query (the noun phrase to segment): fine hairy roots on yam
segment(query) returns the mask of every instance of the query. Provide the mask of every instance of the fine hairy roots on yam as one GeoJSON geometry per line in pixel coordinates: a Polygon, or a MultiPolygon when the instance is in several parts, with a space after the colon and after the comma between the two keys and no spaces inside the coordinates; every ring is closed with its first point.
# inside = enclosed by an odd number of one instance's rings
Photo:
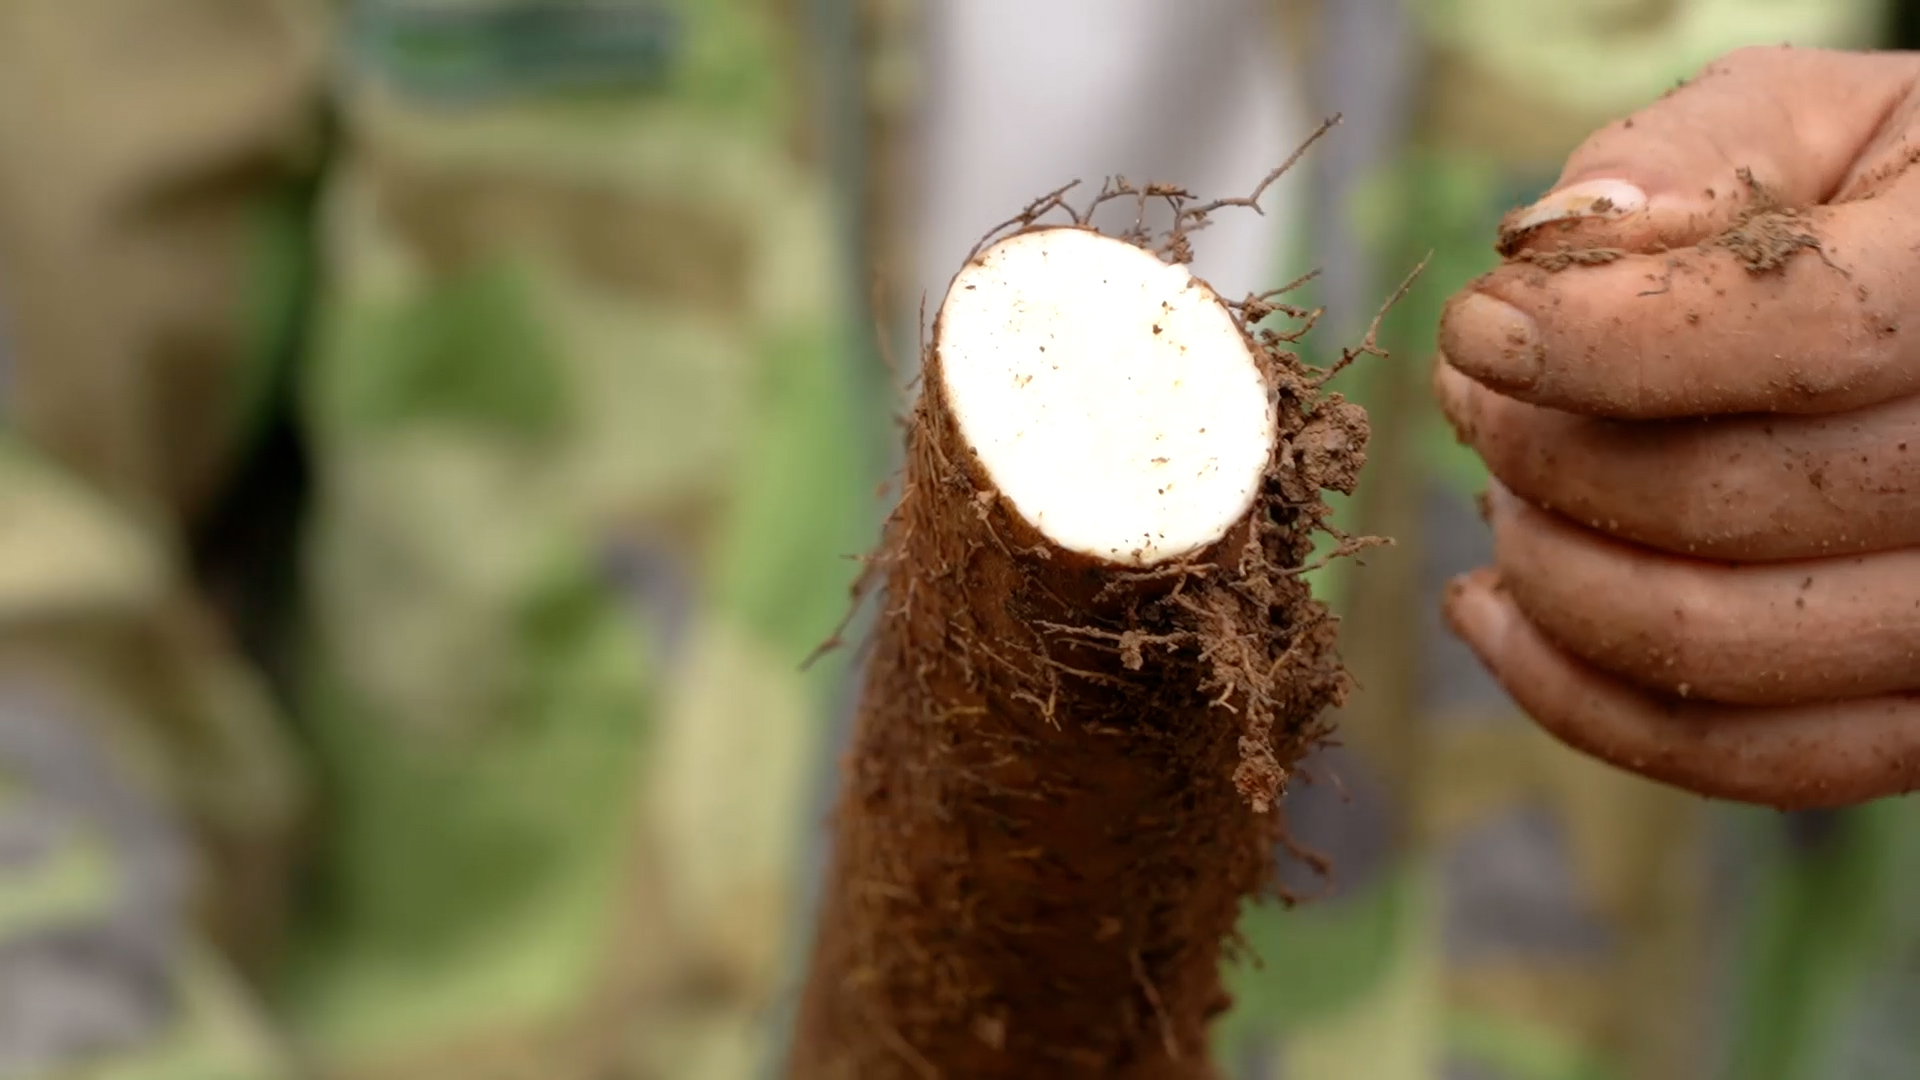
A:
{"type": "Polygon", "coordinates": [[[1188,208],[1184,191],[1109,183],[1098,200],[1164,198],[1176,211],[1170,233],[1105,235],[1090,226],[1091,208],[1056,226],[1036,219],[1065,205],[1053,195],[1010,224],[1016,230],[977,251],[955,278],[934,322],[911,420],[903,492],[872,565],[885,589],[835,818],[835,852],[788,1068],[794,1080],[1007,1077],[1199,1078],[1217,1075],[1208,1057],[1208,1024],[1230,1004],[1219,975],[1242,904],[1270,889],[1281,828],[1276,804],[1290,768],[1325,732],[1322,715],[1347,692],[1331,618],[1300,576],[1316,530],[1328,530],[1323,490],[1351,491],[1363,458],[1367,419],[1286,348],[1313,320],[1267,296],[1226,303],[1186,268],[1186,235],[1223,203],[1188,208]],[[1252,326],[1277,312],[1297,319],[1287,334],[1252,326]]]}

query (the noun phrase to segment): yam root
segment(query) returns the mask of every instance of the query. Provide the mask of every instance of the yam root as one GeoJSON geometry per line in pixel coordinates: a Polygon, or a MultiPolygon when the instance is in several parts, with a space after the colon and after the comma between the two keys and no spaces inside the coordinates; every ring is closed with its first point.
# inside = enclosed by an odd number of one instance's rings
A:
{"type": "Polygon", "coordinates": [[[1349,688],[1335,651],[1335,621],[1300,576],[1326,514],[1322,490],[1351,491],[1364,456],[1367,419],[1286,348],[1306,327],[1284,334],[1250,325],[1284,307],[1268,296],[1228,304],[1186,268],[1186,235],[1220,204],[1190,206],[1185,192],[1113,182],[1097,200],[1163,198],[1175,207],[1174,230],[1158,239],[1097,233],[1082,212],[1056,226],[1036,219],[1063,205],[1057,193],[1011,223],[1015,231],[978,250],[952,282],[925,349],[901,496],[871,567],[884,579],[883,599],[834,823],[835,849],[788,1071],[793,1080],[1090,1076],[1127,1080],[1212,1078],[1207,1027],[1230,1004],[1218,973],[1244,902],[1270,888],[1281,831],[1277,803],[1291,767],[1326,731],[1322,716],[1349,688]]]}

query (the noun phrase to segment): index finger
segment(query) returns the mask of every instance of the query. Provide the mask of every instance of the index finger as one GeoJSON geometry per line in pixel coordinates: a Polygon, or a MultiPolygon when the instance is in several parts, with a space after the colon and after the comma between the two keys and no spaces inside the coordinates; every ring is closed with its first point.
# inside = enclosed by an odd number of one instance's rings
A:
{"type": "Polygon", "coordinates": [[[1582,260],[1511,263],[1486,275],[1448,303],[1440,327],[1440,351],[1457,371],[1529,404],[1625,420],[1742,413],[1830,414],[1920,392],[1920,181],[1920,173],[1907,173],[1878,198],[1800,211],[1765,212],[1702,244],[1658,254],[1590,253],[1582,260]]]}
{"type": "Polygon", "coordinates": [[[1910,169],[1920,153],[1914,88],[1920,55],[1770,48],[1743,50],[1717,62],[1690,85],[1594,135],[1571,158],[1556,190],[1504,222],[1500,246],[1513,260],[1451,300],[1440,326],[1442,351],[1457,370],[1520,400],[1574,412],[1634,419],[1739,412],[1817,413],[1844,410],[1905,395],[1920,386],[1915,360],[1920,279],[1908,268],[1920,243],[1920,190],[1910,169]]]}

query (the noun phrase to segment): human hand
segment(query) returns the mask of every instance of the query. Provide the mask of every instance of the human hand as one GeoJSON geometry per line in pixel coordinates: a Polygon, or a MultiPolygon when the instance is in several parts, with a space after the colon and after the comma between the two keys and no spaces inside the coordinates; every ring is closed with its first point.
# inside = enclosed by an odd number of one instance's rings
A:
{"type": "Polygon", "coordinates": [[[1619,766],[1702,794],[1790,808],[1848,804],[1920,788],[1920,168],[1920,55],[1771,48],[1737,51],[1647,109],[1597,132],[1572,155],[1554,192],[1503,222],[1500,244],[1509,261],[1452,298],[1442,319],[1436,389],[1446,414],[1500,482],[1487,500],[1497,565],[1456,580],[1445,603],[1448,620],[1526,712],[1565,743],[1619,766]]]}

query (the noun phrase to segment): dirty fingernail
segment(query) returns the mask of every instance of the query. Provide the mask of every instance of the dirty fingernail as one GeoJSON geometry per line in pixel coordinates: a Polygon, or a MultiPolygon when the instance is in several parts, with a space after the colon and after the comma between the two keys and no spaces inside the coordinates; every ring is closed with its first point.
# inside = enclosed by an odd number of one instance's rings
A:
{"type": "Polygon", "coordinates": [[[1494,669],[1510,624],[1511,612],[1495,593],[1497,578],[1491,571],[1482,570],[1455,578],[1449,582],[1444,601],[1444,618],[1450,630],[1469,645],[1483,664],[1494,669]]]}
{"type": "Polygon", "coordinates": [[[1647,203],[1646,193],[1637,186],[1625,181],[1609,179],[1599,179],[1580,182],[1550,193],[1533,204],[1514,213],[1504,227],[1504,232],[1520,232],[1553,222],[1586,217],[1617,217],[1644,209],[1647,203]]]}
{"type": "Polygon", "coordinates": [[[1496,390],[1523,391],[1535,385],[1542,375],[1546,359],[1539,332],[1532,318],[1512,305],[1482,292],[1467,292],[1451,301],[1443,314],[1440,332],[1441,350],[1457,370],[1496,390]]]}

